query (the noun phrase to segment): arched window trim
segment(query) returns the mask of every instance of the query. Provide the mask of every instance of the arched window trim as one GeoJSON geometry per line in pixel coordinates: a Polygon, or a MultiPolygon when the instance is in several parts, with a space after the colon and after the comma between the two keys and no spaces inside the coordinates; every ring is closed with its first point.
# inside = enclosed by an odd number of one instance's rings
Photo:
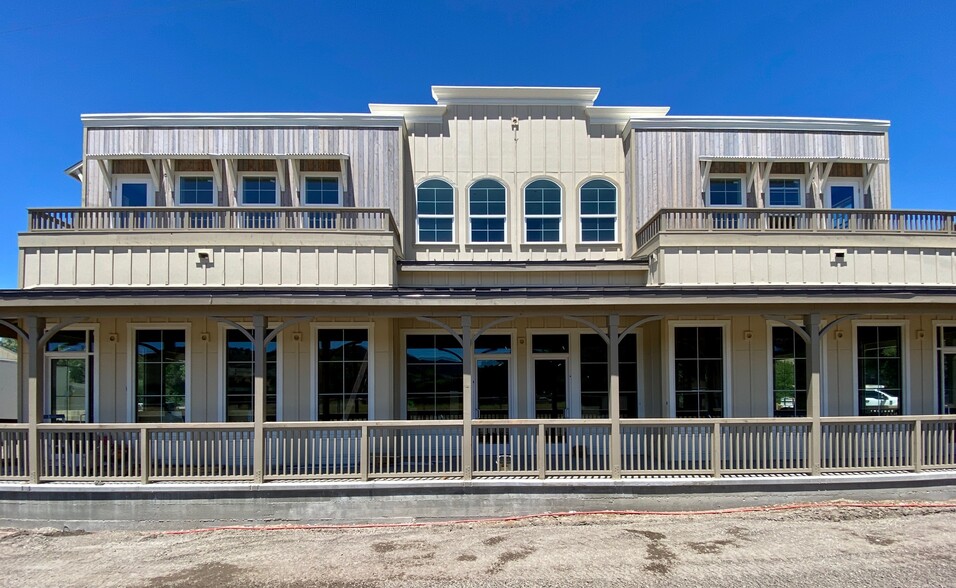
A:
{"type": "Polygon", "coordinates": [[[560,243],[564,242],[563,233],[564,229],[563,188],[559,183],[548,177],[540,177],[532,180],[524,186],[523,193],[524,227],[523,235],[524,243],[529,244],[545,244],[560,243]],[[529,190],[541,189],[541,187],[533,187],[540,182],[547,182],[558,190],[558,213],[543,213],[544,202],[542,199],[541,213],[536,212],[529,212],[529,190]],[[531,221],[540,221],[540,228],[535,230],[542,233],[555,231],[553,224],[553,220],[557,220],[557,239],[530,239],[531,225],[539,223],[531,221]]]}
{"type": "Polygon", "coordinates": [[[428,178],[419,183],[416,189],[416,243],[425,244],[435,244],[454,243],[456,230],[454,188],[449,182],[440,178],[428,178]],[[422,204],[422,189],[438,189],[436,185],[428,186],[426,184],[440,184],[444,185],[451,193],[451,212],[438,212],[437,202],[437,195],[431,212],[421,212],[422,204]],[[433,226],[425,229],[434,234],[436,238],[430,239],[423,238],[422,220],[433,226]],[[437,239],[438,232],[449,234],[448,239],[437,239]]]}
{"type": "MultiPolygon", "coordinates": [[[[503,244],[508,242],[508,224],[507,220],[508,212],[508,193],[507,188],[501,180],[489,176],[484,178],[480,178],[470,185],[468,189],[468,216],[469,220],[468,229],[468,244],[503,244]],[[492,182],[498,185],[504,193],[503,210],[500,214],[475,213],[473,204],[474,191],[479,184],[484,182],[492,182]],[[489,222],[489,227],[494,221],[501,220],[501,226],[502,240],[484,240],[476,239],[475,226],[476,220],[489,222]]],[[[493,229],[486,229],[487,233],[493,229]]],[[[488,188],[477,188],[479,190],[488,188]]]]}
{"type": "Polygon", "coordinates": [[[620,240],[618,230],[619,226],[618,217],[619,204],[618,197],[618,187],[608,179],[601,177],[587,179],[578,189],[579,233],[579,239],[581,243],[616,243],[620,240]],[[613,213],[600,212],[600,194],[598,202],[598,212],[584,212],[584,192],[590,185],[602,183],[607,185],[590,189],[613,190],[613,201],[614,208],[613,213]],[[613,225],[613,235],[611,239],[586,239],[586,231],[596,231],[598,235],[608,230],[601,224],[606,224],[606,219],[610,219],[613,225]],[[585,229],[585,224],[593,224],[594,228],[585,229]]]}

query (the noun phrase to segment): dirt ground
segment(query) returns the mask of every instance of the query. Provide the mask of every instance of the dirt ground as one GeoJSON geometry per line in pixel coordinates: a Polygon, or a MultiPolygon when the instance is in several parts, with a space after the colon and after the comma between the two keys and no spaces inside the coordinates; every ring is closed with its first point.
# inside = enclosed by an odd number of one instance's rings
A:
{"type": "Polygon", "coordinates": [[[0,586],[90,586],[178,587],[277,586],[281,587],[558,586],[842,586],[956,586],[956,508],[899,508],[883,505],[865,509],[830,506],[820,508],[751,513],[680,515],[597,515],[413,527],[303,530],[220,530],[182,533],[112,531],[92,533],[53,529],[0,531],[0,586]]]}

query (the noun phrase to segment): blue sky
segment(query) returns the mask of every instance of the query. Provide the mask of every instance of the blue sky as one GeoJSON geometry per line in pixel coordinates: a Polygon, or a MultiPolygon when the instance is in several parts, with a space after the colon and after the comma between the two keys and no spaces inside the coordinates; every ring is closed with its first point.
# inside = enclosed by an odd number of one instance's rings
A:
{"type": "Polygon", "coordinates": [[[81,156],[81,112],[272,111],[365,112],[369,102],[428,103],[431,85],[549,85],[602,87],[599,105],[669,105],[673,114],[784,115],[891,119],[892,198],[895,208],[956,209],[951,179],[956,155],[956,32],[956,1],[712,1],[628,2],[548,1],[343,2],[239,0],[35,1],[6,4],[0,20],[0,156],[6,167],[5,214],[0,215],[0,288],[16,287],[16,233],[26,228],[26,207],[79,205],[79,184],[61,172],[81,156]]]}

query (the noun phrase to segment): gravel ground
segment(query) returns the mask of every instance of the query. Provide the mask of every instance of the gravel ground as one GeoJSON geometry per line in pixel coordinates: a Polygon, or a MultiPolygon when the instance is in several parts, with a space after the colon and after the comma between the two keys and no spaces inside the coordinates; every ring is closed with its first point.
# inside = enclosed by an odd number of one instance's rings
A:
{"type": "Polygon", "coordinates": [[[0,531],[0,586],[91,586],[184,587],[269,586],[294,587],[541,586],[842,586],[953,586],[956,581],[956,508],[898,508],[885,504],[877,508],[858,509],[835,506],[801,510],[710,515],[595,515],[416,527],[304,530],[218,530],[179,534],[121,531],[89,532],[52,529],[0,531]]]}

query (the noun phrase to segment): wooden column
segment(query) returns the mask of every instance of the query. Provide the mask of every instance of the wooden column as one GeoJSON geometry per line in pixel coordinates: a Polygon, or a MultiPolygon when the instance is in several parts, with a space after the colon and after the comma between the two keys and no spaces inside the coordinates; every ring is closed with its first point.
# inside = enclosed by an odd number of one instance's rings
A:
{"type": "Polygon", "coordinates": [[[807,399],[808,415],[811,421],[809,456],[811,475],[821,475],[822,436],[821,416],[822,412],[821,385],[822,351],[820,328],[821,319],[819,314],[810,314],[805,317],[804,322],[805,328],[809,337],[807,371],[807,399]]]}
{"type": "Polygon", "coordinates": [[[253,315],[254,373],[254,470],[254,482],[261,484],[264,480],[264,467],[265,447],[264,424],[266,415],[265,368],[266,359],[265,355],[265,339],[268,322],[264,315],[253,315]]]}
{"type": "Polygon", "coordinates": [[[620,376],[619,343],[620,319],[619,315],[610,315],[608,321],[608,356],[609,386],[609,408],[611,425],[610,434],[610,462],[612,478],[620,478],[622,467],[622,446],[620,412],[620,376]]]}
{"type": "Polygon", "coordinates": [[[29,474],[31,483],[36,485],[39,481],[40,465],[40,446],[38,424],[42,421],[44,404],[43,363],[43,355],[42,338],[45,328],[45,319],[34,316],[26,317],[25,323],[28,340],[24,342],[27,346],[26,361],[26,368],[27,380],[26,391],[28,406],[28,428],[29,474]]]}
{"type": "Polygon", "coordinates": [[[473,442],[472,423],[474,412],[474,406],[472,393],[473,387],[474,342],[472,335],[472,325],[470,316],[462,316],[462,339],[463,353],[462,357],[463,375],[462,384],[463,408],[462,466],[463,478],[467,480],[472,478],[473,470],[473,442]]]}

